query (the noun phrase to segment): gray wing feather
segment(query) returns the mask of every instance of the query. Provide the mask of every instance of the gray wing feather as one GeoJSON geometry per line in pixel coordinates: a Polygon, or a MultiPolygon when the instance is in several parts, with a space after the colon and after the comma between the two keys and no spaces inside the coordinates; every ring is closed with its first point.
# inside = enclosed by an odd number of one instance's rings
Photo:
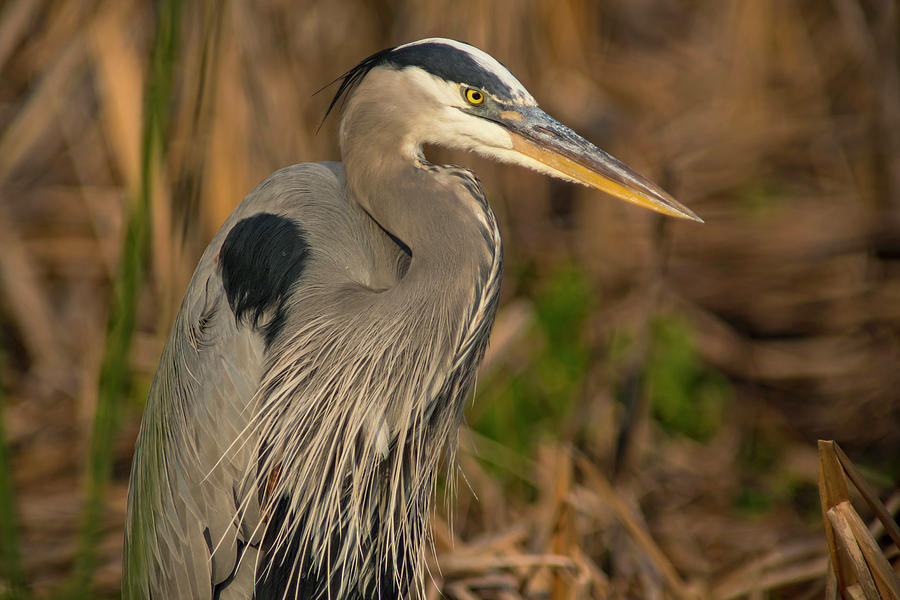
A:
{"type": "MultiPolygon", "coordinates": [[[[216,341],[207,347],[207,338],[197,345],[192,345],[191,322],[200,317],[189,303],[196,286],[192,284],[163,355],[150,394],[134,460],[129,499],[125,579],[126,597],[210,598],[214,584],[223,581],[233,570],[236,556],[235,499],[234,488],[243,473],[249,449],[229,449],[229,442],[237,438],[247,419],[247,404],[254,395],[262,363],[263,343],[251,332],[239,329],[220,293],[208,300],[216,313],[203,334],[216,341]],[[216,559],[211,561],[211,548],[216,551],[216,559]]],[[[201,278],[216,279],[214,269],[197,270],[201,278]]]]}
{"type": "MultiPolygon", "coordinates": [[[[342,206],[343,175],[340,165],[308,164],[285,168],[266,179],[240,205],[216,235],[199,262],[166,345],[150,391],[134,457],[129,493],[125,543],[123,598],[211,598],[215,589],[221,598],[251,598],[260,530],[255,490],[248,490],[245,474],[256,458],[256,444],[243,435],[253,412],[253,406],[264,364],[265,344],[262,335],[246,324],[237,322],[227,300],[217,263],[219,250],[229,231],[238,221],[259,212],[275,212],[298,218],[326,218],[315,214],[315,206],[324,200],[333,206],[342,206]]],[[[366,268],[350,263],[345,268],[365,276],[366,268]]]]}

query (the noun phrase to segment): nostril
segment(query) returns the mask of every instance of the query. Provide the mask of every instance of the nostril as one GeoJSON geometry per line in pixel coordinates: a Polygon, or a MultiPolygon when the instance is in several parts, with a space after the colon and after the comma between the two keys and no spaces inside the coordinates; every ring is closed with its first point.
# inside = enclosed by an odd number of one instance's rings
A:
{"type": "Polygon", "coordinates": [[[547,128],[539,125],[535,125],[534,127],[535,129],[544,133],[552,137],[554,137],[558,138],[559,134],[553,130],[547,128]]]}

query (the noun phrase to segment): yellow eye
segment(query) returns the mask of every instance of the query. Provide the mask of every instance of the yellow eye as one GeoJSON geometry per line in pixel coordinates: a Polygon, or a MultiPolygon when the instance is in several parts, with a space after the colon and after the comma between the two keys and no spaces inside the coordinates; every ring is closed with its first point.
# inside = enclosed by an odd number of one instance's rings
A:
{"type": "Polygon", "coordinates": [[[470,104],[477,105],[481,104],[484,100],[484,95],[479,91],[471,88],[467,88],[465,92],[465,96],[467,100],[470,104]]]}

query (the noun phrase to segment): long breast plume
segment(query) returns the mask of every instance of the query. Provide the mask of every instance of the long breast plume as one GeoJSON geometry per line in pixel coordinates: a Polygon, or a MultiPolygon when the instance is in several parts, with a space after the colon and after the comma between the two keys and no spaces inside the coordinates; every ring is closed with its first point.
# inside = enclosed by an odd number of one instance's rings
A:
{"type": "MultiPolygon", "coordinates": [[[[445,314],[445,307],[425,297],[373,321],[372,312],[304,314],[304,306],[337,306],[336,298],[307,302],[319,290],[311,290],[294,300],[291,335],[271,348],[272,359],[253,404],[257,407],[243,436],[245,443],[257,443],[258,462],[247,467],[243,489],[254,490],[262,517],[254,534],[271,555],[293,559],[291,582],[295,586],[304,572],[328,573],[337,584],[335,597],[342,598],[358,580],[364,589],[382,589],[382,572],[394,573],[396,586],[407,580],[421,587],[424,581],[424,553],[429,534],[427,526],[436,480],[443,460],[452,471],[465,400],[474,382],[475,368],[483,356],[496,309],[502,265],[502,248],[495,218],[479,190],[487,250],[472,289],[457,314],[445,314]],[[447,331],[450,322],[451,340],[413,334],[410,327],[420,331],[447,331]]],[[[235,518],[241,523],[256,504],[247,493],[235,518]]]]}

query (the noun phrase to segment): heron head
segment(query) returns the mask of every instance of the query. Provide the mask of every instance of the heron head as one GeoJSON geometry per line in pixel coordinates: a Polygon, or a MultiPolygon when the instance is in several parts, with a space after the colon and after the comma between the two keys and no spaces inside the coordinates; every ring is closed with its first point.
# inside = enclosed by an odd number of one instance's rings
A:
{"type": "MultiPolygon", "coordinates": [[[[329,112],[343,99],[356,116],[354,135],[359,135],[359,128],[390,127],[397,133],[400,151],[415,157],[421,156],[422,144],[429,144],[476,152],[501,162],[521,165],[550,176],[586,185],[621,199],[664,214],[697,221],[702,220],[658,186],[588,141],[544,112],[523,85],[498,61],[483,51],[462,42],[440,38],[430,38],[384,50],[371,56],[341,77],[341,84],[329,108],[329,112]]],[[[350,136],[346,117],[341,126],[341,142],[344,147],[350,136]]]]}

